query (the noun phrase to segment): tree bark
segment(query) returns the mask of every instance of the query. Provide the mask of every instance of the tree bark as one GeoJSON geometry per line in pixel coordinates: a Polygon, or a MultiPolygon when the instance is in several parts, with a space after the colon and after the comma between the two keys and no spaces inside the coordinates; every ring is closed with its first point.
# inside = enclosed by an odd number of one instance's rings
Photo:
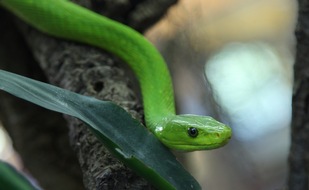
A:
{"type": "MultiPolygon", "coordinates": [[[[56,114],[20,100],[1,92],[0,97],[0,117],[13,140],[14,146],[21,156],[27,168],[45,189],[83,189],[81,182],[81,176],[83,176],[83,182],[86,189],[154,189],[151,185],[117,160],[108,151],[87,128],[83,123],[73,117],[65,116],[65,122],[60,114],[56,114]],[[70,143],[74,153],[69,147],[70,143]],[[69,139],[65,136],[69,133],[69,139]],[[68,126],[68,130],[64,125],[68,126]]],[[[20,45],[23,39],[16,34],[16,28],[11,27],[13,20],[6,14],[1,15],[4,28],[12,28],[2,37],[6,44],[1,42],[1,47],[5,55],[0,55],[0,68],[40,80],[46,81],[45,76],[50,83],[78,93],[106,100],[111,100],[122,106],[135,117],[141,120],[143,111],[138,99],[132,88],[138,89],[136,82],[128,77],[132,75],[126,66],[117,58],[101,50],[85,45],[57,39],[43,34],[18,20],[16,23],[32,53],[39,64],[40,68],[35,64],[29,53],[25,44],[20,45]]],[[[129,1],[119,0],[115,1],[103,0],[91,1],[81,0],[77,2],[87,7],[95,7],[98,12],[112,15],[119,20],[125,23],[129,23],[141,32],[159,19],[176,0],[146,1],[129,1]],[[153,10],[152,13],[143,13],[145,9],[153,10]]]]}
{"type": "Polygon", "coordinates": [[[289,159],[290,170],[288,186],[290,190],[309,190],[309,184],[308,182],[309,178],[309,100],[309,61],[308,57],[309,53],[309,0],[299,0],[299,12],[298,25],[296,30],[297,44],[297,52],[296,61],[294,69],[295,80],[294,87],[293,105],[292,128],[292,142],[289,159]]]}

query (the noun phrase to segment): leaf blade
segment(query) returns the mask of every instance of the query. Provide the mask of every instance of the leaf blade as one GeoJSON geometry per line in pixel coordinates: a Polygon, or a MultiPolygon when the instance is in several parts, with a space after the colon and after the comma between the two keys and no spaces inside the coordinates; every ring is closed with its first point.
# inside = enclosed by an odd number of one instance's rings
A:
{"type": "Polygon", "coordinates": [[[5,162],[0,160],[0,185],[1,189],[10,190],[38,190],[38,188],[32,185],[24,175],[23,175],[10,165],[9,164],[5,162]]]}
{"type": "Polygon", "coordinates": [[[176,159],[174,155],[163,145],[159,141],[159,140],[137,121],[132,118],[128,113],[118,106],[111,102],[103,101],[90,97],[80,95],[76,93],[11,73],[0,70],[0,89],[12,94],[18,97],[31,102],[48,109],[78,118],[88,124],[96,135],[105,145],[113,153],[126,164],[149,181],[159,189],[200,189],[199,185],[196,181],[181,165],[176,159]]]}

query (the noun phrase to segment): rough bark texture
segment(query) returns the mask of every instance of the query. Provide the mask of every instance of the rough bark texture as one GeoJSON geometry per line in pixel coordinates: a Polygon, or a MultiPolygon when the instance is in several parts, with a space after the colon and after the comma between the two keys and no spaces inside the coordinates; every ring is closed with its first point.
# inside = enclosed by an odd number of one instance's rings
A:
{"type": "MultiPolygon", "coordinates": [[[[17,99],[4,93],[0,93],[0,117],[10,134],[14,142],[14,146],[21,156],[27,168],[45,189],[83,189],[82,180],[86,189],[153,189],[153,187],[113,157],[88,129],[85,125],[76,119],[65,116],[69,130],[69,139],[67,137],[68,129],[63,125],[67,125],[61,115],[50,112],[33,105],[17,99]],[[69,148],[69,141],[72,147],[75,153],[69,148]]],[[[30,48],[29,51],[12,25],[14,18],[1,13],[1,29],[12,28],[1,36],[0,68],[44,81],[44,73],[50,83],[85,95],[93,96],[100,99],[111,100],[119,104],[137,118],[142,119],[142,108],[132,88],[136,86],[127,76],[131,76],[126,66],[113,56],[100,50],[84,45],[52,38],[41,33],[20,21],[16,22],[19,29],[30,48]],[[41,67],[36,66],[30,55],[30,51],[38,62],[41,67]]],[[[106,13],[105,15],[113,14],[115,18],[126,23],[130,23],[141,31],[158,19],[175,0],[157,1],[127,1],[123,0],[113,1],[88,1],[75,1],[87,7],[96,7],[97,11],[106,13]],[[149,9],[153,12],[141,13],[149,9]],[[100,5],[107,8],[101,10],[100,5]],[[116,6],[123,6],[122,10],[116,6]]]]}
{"type": "Polygon", "coordinates": [[[295,68],[295,86],[294,84],[295,92],[293,98],[293,109],[292,132],[292,144],[289,158],[290,168],[289,181],[288,185],[290,190],[309,190],[309,184],[308,182],[309,178],[309,60],[308,58],[309,52],[309,0],[299,0],[299,13],[298,26],[296,31],[297,43],[297,54],[295,68]]]}

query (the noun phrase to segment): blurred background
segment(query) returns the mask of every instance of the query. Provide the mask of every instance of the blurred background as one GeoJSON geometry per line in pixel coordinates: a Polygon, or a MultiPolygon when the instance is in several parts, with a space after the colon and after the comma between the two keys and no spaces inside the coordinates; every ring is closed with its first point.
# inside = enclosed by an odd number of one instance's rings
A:
{"type": "Polygon", "coordinates": [[[203,115],[210,115],[229,125],[233,128],[233,136],[231,142],[224,147],[217,150],[187,153],[176,153],[190,171],[197,179],[204,189],[215,190],[264,190],[285,189],[288,169],[287,165],[290,142],[290,130],[294,56],[295,52],[295,38],[294,33],[297,17],[297,2],[288,0],[262,0],[258,1],[246,0],[182,0],[171,9],[165,19],[148,31],[146,35],[161,51],[168,63],[172,73],[174,83],[178,113],[191,113],[203,115]]]}
{"type": "MultiPolygon", "coordinates": [[[[204,115],[210,115],[223,122],[230,125],[233,129],[233,137],[230,143],[224,147],[216,150],[185,153],[175,152],[186,167],[205,189],[214,190],[264,190],[285,189],[288,169],[287,163],[290,141],[291,104],[293,77],[293,65],[295,50],[294,32],[297,16],[297,6],[296,1],[286,0],[182,0],[169,11],[165,18],[149,30],[146,35],[159,49],[167,61],[171,70],[174,83],[178,113],[188,113],[204,115]]],[[[0,126],[0,155],[1,159],[7,160],[16,166],[21,167],[18,157],[13,150],[11,142],[0,126]]]]}

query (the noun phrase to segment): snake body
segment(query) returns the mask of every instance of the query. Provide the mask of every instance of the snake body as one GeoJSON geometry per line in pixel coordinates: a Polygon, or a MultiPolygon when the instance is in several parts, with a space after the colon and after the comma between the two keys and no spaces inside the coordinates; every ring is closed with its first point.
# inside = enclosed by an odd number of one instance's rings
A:
{"type": "Polygon", "coordinates": [[[142,92],[146,126],[168,147],[174,149],[188,151],[211,149],[220,147],[227,143],[231,135],[231,129],[225,125],[208,116],[186,115],[176,115],[175,110],[173,88],[171,78],[164,60],[154,46],[140,34],[128,27],[91,11],[66,0],[0,0],[0,4],[29,24],[41,31],[52,36],[88,44],[95,46],[112,53],[119,57],[130,66],[137,78],[140,84],[142,92]]]}

